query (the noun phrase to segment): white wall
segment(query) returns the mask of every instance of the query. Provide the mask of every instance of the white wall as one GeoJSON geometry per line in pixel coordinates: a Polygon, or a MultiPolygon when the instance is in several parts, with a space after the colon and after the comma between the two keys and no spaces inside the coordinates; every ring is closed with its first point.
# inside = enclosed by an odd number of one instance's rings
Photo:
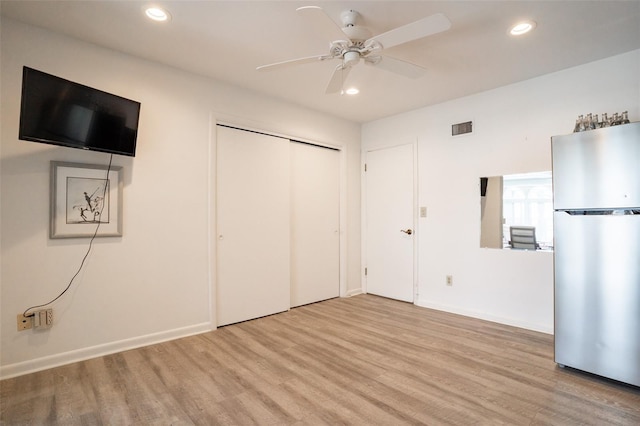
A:
{"type": "Polygon", "coordinates": [[[101,354],[208,330],[214,326],[215,244],[211,242],[214,221],[215,131],[210,134],[212,121],[219,120],[342,147],[346,152],[343,173],[346,192],[342,199],[346,206],[342,220],[346,241],[345,294],[360,291],[360,125],[275,100],[239,88],[88,44],[2,17],[1,36],[1,138],[0,153],[1,181],[1,325],[0,376],[7,377],[101,354]],[[114,156],[114,165],[124,166],[124,237],[97,239],[87,263],[67,294],[54,304],[54,327],[46,332],[16,331],[16,315],[32,305],[48,302],[67,285],[87,249],[88,239],[52,240],[48,238],[50,160],[107,165],[109,155],[21,141],[17,138],[22,69],[24,65],[142,102],[136,158],[114,156]]]}
{"type": "Polygon", "coordinates": [[[551,170],[550,136],[571,133],[578,114],[628,111],[632,121],[640,121],[640,51],[635,51],[571,69],[366,124],[362,130],[362,153],[375,147],[389,146],[408,140],[418,140],[419,206],[428,206],[428,217],[419,219],[417,236],[419,249],[418,279],[419,293],[417,304],[551,333],[553,329],[553,257],[551,253],[510,251],[479,248],[480,212],[479,177],[551,170]],[[475,134],[451,138],[451,124],[474,120],[475,134]],[[445,275],[453,275],[453,287],[445,285],[445,275]]]}

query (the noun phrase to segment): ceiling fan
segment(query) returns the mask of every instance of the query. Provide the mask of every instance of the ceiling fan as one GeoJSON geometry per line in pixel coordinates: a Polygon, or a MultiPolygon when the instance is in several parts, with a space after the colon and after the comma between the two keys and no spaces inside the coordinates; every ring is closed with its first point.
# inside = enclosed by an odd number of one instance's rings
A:
{"type": "Polygon", "coordinates": [[[296,9],[318,33],[330,40],[329,53],[325,54],[300,58],[264,65],[257,67],[258,71],[271,70],[294,65],[334,59],[339,59],[340,63],[335,69],[326,89],[327,94],[342,92],[344,82],[351,68],[362,60],[365,64],[370,65],[411,78],[417,78],[423,75],[426,70],[422,67],[409,62],[381,55],[382,50],[448,30],[452,24],[444,14],[438,13],[378,35],[372,36],[368,28],[358,25],[356,21],[360,15],[356,10],[343,11],[341,15],[342,27],[338,26],[326,13],[323,9],[317,6],[306,6],[296,9]]]}

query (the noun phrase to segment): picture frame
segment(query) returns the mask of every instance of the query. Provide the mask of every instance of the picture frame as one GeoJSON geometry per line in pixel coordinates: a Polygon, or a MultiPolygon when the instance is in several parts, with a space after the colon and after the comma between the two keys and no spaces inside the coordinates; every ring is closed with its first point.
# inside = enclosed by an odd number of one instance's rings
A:
{"type": "Polygon", "coordinates": [[[50,227],[50,239],[67,238],[115,237],[122,237],[122,196],[123,188],[122,167],[75,163],[51,161],[50,227]]]}

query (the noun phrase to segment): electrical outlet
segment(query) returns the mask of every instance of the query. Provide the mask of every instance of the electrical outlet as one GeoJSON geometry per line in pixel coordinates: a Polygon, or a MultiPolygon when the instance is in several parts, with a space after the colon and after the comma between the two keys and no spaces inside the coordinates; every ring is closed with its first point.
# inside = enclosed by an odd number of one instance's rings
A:
{"type": "Polygon", "coordinates": [[[33,327],[33,317],[25,317],[22,313],[17,315],[17,331],[22,331],[30,329],[33,327]]]}
{"type": "Polygon", "coordinates": [[[34,312],[33,323],[33,327],[36,329],[47,329],[52,327],[53,323],[53,313],[52,309],[47,309],[34,312]]]}
{"type": "Polygon", "coordinates": [[[446,278],[446,285],[448,286],[452,286],[453,284],[453,280],[452,275],[447,275],[446,278]]]}

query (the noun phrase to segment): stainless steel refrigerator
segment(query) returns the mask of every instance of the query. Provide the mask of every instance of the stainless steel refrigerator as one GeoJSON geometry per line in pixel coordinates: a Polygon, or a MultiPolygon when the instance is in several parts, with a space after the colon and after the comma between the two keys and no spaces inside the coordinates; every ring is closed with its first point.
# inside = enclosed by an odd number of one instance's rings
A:
{"type": "Polygon", "coordinates": [[[555,361],[561,366],[567,366],[640,387],[640,122],[552,137],[554,209],[555,340],[555,361]]]}

